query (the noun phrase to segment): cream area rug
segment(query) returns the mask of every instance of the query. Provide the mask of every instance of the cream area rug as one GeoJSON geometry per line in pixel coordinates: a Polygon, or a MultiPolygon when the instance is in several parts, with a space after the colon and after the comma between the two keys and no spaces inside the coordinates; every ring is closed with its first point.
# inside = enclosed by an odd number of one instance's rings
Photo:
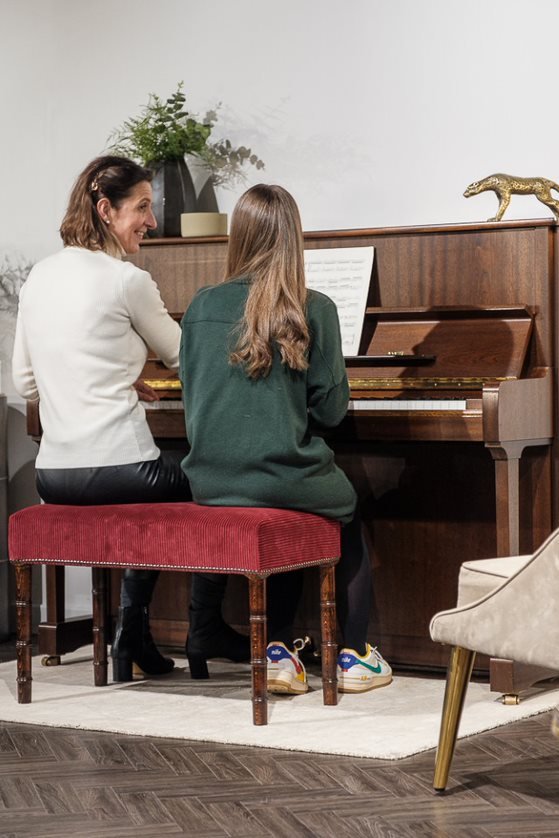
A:
{"type": "MultiPolygon", "coordinates": [[[[33,702],[27,705],[18,705],[16,699],[16,663],[0,663],[0,720],[12,722],[113,732],[145,736],[177,738],[322,753],[392,759],[398,759],[437,746],[445,679],[396,675],[392,685],[358,695],[340,695],[338,707],[323,706],[319,668],[309,674],[310,692],[301,696],[269,696],[268,726],[253,726],[250,696],[250,665],[210,661],[210,680],[194,681],[190,677],[185,660],[177,658],[175,671],[166,677],[98,688],[93,686],[91,646],[63,657],[62,666],[42,667],[39,657],[33,659],[33,702]]],[[[460,730],[461,738],[549,710],[559,702],[559,681],[531,690],[518,706],[504,706],[486,684],[470,683],[460,730]]]]}

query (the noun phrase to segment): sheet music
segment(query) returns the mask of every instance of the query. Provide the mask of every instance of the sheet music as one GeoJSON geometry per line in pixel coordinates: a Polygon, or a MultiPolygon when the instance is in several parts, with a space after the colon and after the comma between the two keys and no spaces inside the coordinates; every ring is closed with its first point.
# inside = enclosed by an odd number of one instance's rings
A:
{"type": "Polygon", "coordinates": [[[305,250],[304,256],[307,287],[324,293],[332,299],[337,307],[341,327],[342,345],[344,356],[357,355],[362,331],[374,256],[374,246],[361,247],[331,248],[305,250]]]}

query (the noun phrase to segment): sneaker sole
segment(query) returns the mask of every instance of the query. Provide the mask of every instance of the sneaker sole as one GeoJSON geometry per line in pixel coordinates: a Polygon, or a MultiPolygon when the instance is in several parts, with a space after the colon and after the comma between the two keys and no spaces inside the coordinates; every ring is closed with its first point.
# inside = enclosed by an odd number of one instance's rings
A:
{"type": "Polygon", "coordinates": [[[279,674],[275,676],[268,676],[267,683],[267,690],[272,693],[287,694],[305,694],[308,690],[308,684],[306,683],[294,682],[287,673],[285,677],[283,677],[279,674]]]}
{"type": "Polygon", "coordinates": [[[370,691],[374,689],[386,686],[393,682],[392,676],[384,676],[377,678],[371,683],[367,683],[356,681],[352,683],[351,682],[344,684],[340,681],[338,681],[338,691],[342,693],[357,693],[370,691]]]}

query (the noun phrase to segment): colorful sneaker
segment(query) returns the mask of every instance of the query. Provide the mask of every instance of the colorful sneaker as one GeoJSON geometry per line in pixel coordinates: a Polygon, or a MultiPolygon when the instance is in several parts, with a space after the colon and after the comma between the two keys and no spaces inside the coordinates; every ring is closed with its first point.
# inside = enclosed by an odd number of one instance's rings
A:
{"type": "Polygon", "coordinates": [[[376,649],[367,644],[367,651],[365,655],[361,656],[351,649],[342,649],[338,656],[337,667],[338,688],[340,692],[351,693],[362,692],[390,684],[392,680],[392,669],[376,649]]]}
{"type": "Polygon", "coordinates": [[[269,692],[276,693],[303,694],[308,690],[307,678],[305,668],[298,656],[298,652],[304,645],[304,641],[295,640],[294,645],[294,650],[290,651],[283,642],[270,642],[267,647],[267,688],[269,692]]]}

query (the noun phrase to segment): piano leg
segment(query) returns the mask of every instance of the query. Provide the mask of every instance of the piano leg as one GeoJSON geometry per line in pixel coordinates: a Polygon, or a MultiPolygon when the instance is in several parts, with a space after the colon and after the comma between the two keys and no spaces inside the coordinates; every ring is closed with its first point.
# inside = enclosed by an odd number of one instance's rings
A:
{"type": "MultiPolygon", "coordinates": [[[[487,445],[495,461],[496,483],[496,510],[497,556],[520,555],[519,530],[519,462],[526,443],[516,442],[497,446],[487,445]]],[[[539,667],[521,664],[511,660],[490,658],[490,691],[503,693],[504,703],[517,704],[519,693],[541,680],[557,676],[557,673],[539,667]]]]}
{"type": "Polygon", "coordinates": [[[495,463],[496,495],[496,520],[497,556],[506,556],[519,555],[520,550],[519,537],[519,461],[526,444],[516,442],[504,445],[487,444],[495,463]]]}
{"type": "Polygon", "coordinates": [[[501,693],[506,704],[517,704],[519,700],[513,701],[513,697],[518,697],[521,692],[529,688],[539,681],[557,677],[557,672],[541,667],[519,663],[506,659],[492,659],[490,661],[490,690],[501,693]]]}
{"type": "Polygon", "coordinates": [[[45,656],[42,661],[43,665],[55,665],[60,663],[60,656],[92,642],[93,621],[91,617],[65,619],[65,568],[61,566],[47,566],[46,571],[46,583],[47,617],[45,622],[38,625],[38,643],[39,653],[45,656]]]}

